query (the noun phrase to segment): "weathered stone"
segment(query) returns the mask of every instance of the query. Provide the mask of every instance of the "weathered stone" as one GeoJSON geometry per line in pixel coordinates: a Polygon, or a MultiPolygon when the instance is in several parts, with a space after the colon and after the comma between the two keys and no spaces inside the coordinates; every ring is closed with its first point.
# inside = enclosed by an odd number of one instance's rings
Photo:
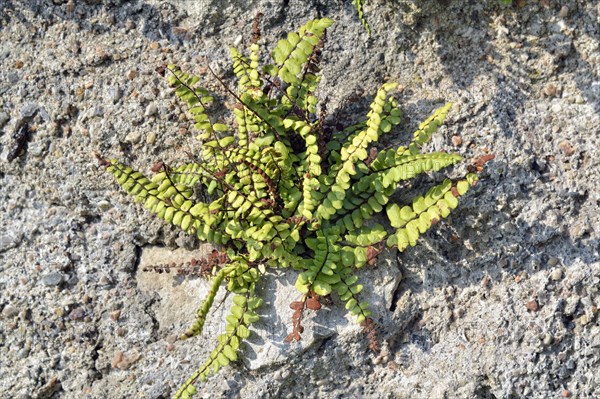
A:
{"type": "Polygon", "coordinates": [[[52,272],[47,274],[42,277],[42,283],[47,286],[57,286],[61,284],[64,280],[64,274],[60,272],[52,272]]]}

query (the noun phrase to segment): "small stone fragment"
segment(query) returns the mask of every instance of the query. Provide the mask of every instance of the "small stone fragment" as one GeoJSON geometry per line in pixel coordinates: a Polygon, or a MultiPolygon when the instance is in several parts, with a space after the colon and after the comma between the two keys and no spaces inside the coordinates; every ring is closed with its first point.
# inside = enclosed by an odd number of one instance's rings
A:
{"type": "Polygon", "coordinates": [[[122,351],[116,351],[113,356],[113,358],[111,364],[112,368],[120,368],[121,365],[123,360],[124,355],[122,351]]]}
{"type": "Polygon", "coordinates": [[[584,314],[580,317],[577,320],[580,325],[584,326],[588,324],[589,324],[592,319],[592,318],[588,313],[584,314]]]}
{"type": "Polygon", "coordinates": [[[107,276],[105,275],[100,276],[99,285],[104,286],[112,284],[112,280],[107,276]]]}
{"type": "Polygon", "coordinates": [[[10,304],[7,304],[2,311],[2,316],[5,318],[12,318],[18,315],[19,313],[19,309],[16,307],[10,304]]]}
{"type": "Polygon", "coordinates": [[[551,109],[552,113],[556,114],[560,114],[562,111],[562,106],[558,103],[551,105],[551,109]]]}
{"type": "Polygon", "coordinates": [[[152,42],[149,47],[154,50],[158,49],[160,48],[160,44],[157,42],[152,42]]]}
{"type": "Polygon", "coordinates": [[[461,145],[462,144],[462,140],[461,136],[457,135],[453,135],[455,136],[452,136],[452,141],[453,145],[457,147],[461,145]]]}
{"type": "Polygon", "coordinates": [[[543,336],[542,342],[544,346],[548,346],[553,342],[553,338],[551,334],[547,333],[543,336]]]}
{"type": "Polygon", "coordinates": [[[553,97],[555,96],[557,92],[557,88],[554,84],[550,83],[543,88],[543,94],[544,94],[549,97],[553,97]]]}
{"type": "Polygon", "coordinates": [[[110,202],[109,202],[105,200],[102,200],[98,202],[98,208],[104,211],[107,211],[111,206],[110,202]]]}
{"type": "Polygon", "coordinates": [[[62,273],[58,272],[52,272],[48,274],[47,274],[42,277],[42,283],[47,286],[56,286],[60,285],[63,281],[64,280],[64,276],[62,273]]]}
{"type": "Polygon", "coordinates": [[[121,311],[122,310],[116,310],[112,312],[110,316],[113,321],[118,321],[120,317],[121,311]]]}
{"type": "Polygon", "coordinates": [[[12,72],[7,74],[7,79],[11,84],[15,84],[19,81],[21,77],[18,73],[14,72],[12,72]]]}
{"type": "Polygon", "coordinates": [[[115,86],[108,89],[108,96],[110,101],[114,104],[116,104],[120,99],[122,95],[122,91],[121,90],[118,86],[115,86]]]}
{"type": "Polygon", "coordinates": [[[535,300],[531,300],[527,302],[526,307],[529,311],[536,311],[539,309],[539,305],[537,301],[535,300]]]}
{"type": "Polygon", "coordinates": [[[38,109],[38,105],[33,103],[28,103],[22,108],[21,113],[21,117],[24,118],[31,118],[35,113],[38,109]]]}
{"type": "Polygon", "coordinates": [[[24,65],[23,61],[19,60],[18,59],[15,63],[15,68],[17,69],[21,69],[24,65]]]}
{"type": "Polygon", "coordinates": [[[152,116],[156,114],[158,110],[158,109],[155,103],[153,102],[151,102],[147,107],[145,112],[145,116],[152,116]]]}
{"type": "Polygon", "coordinates": [[[0,113],[0,128],[4,127],[6,124],[10,119],[10,117],[8,113],[3,111],[1,112],[0,113]]]}
{"type": "Polygon", "coordinates": [[[83,309],[84,308],[78,307],[74,309],[69,313],[69,318],[72,320],[81,320],[86,315],[83,309]]]}
{"type": "Polygon", "coordinates": [[[16,234],[8,234],[4,235],[0,235],[0,253],[1,253],[17,246],[21,241],[21,236],[16,234]]]}
{"type": "Polygon", "coordinates": [[[560,143],[559,142],[559,147],[563,153],[567,156],[569,156],[573,155],[575,151],[569,141],[565,140],[560,143]]]}
{"type": "Polygon", "coordinates": [[[139,74],[138,72],[134,70],[129,70],[126,75],[128,80],[132,80],[136,78],[139,74]]]}
{"type": "Polygon", "coordinates": [[[552,270],[551,275],[552,276],[550,276],[553,281],[559,281],[562,277],[563,275],[562,270],[561,270],[557,268],[557,269],[552,270]]]}
{"type": "Polygon", "coordinates": [[[156,133],[154,132],[149,132],[146,138],[146,139],[147,144],[153,145],[156,141],[156,133]]]}
{"type": "Polygon", "coordinates": [[[21,348],[17,354],[17,357],[20,359],[25,359],[29,354],[29,349],[27,348],[21,348]]]}
{"type": "Polygon", "coordinates": [[[134,144],[139,143],[139,142],[141,139],[141,133],[138,131],[132,131],[125,137],[125,141],[134,144]]]}
{"type": "Polygon", "coordinates": [[[569,13],[569,9],[566,5],[562,7],[559,12],[559,16],[560,18],[564,18],[568,17],[569,13]]]}

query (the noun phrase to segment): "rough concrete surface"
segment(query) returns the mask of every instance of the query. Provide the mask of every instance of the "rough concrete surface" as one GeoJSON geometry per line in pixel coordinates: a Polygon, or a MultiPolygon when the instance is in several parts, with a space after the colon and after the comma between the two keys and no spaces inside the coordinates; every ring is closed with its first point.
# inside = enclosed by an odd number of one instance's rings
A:
{"type": "MultiPolygon", "coordinates": [[[[399,101],[405,116],[401,129],[386,144],[405,142],[420,121],[446,101],[455,102],[447,122],[429,146],[461,153],[468,160],[487,151],[495,154],[476,189],[469,193],[451,218],[423,236],[420,245],[401,254],[387,253],[377,269],[360,271],[380,327],[381,355],[371,355],[365,337],[335,302],[310,317],[305,340],[291,346],[282,342],[291,324],[294,272],[269,273],[262,288],[267,301],[260,326],[243,353],[247,358],[200,386],[202,398],[600,398],[599,252],[600,222],[600,1],[515,0],[510,8],[495,0],[365,0],[365,15],[374,31],[370,39],[358,21],[350,0],[227,1],[0,0],[0,396],[4,398],[166,398],[200,364],[214,344],[214,335],[176,343],[209,284],[201,279],[178,280],[162,275],[140,273],[144,256],[172,259],[198,247],[198,243],[151,217],[119,190],[113,179],[99,168],[93,154],[119,158],[147,173],[155,161],[182,162],[197,145],[185,112],[154,68],[168,61],[200,74],[206,61],[233,86],[227,56],[229,46],[249,43],[253,15],[262,11],[263,44],[269,49],[288,31],[317,16],[333,17],[322,65],[321,98],[329,97],[329,110],[346,123],[362,116],[379,85],[385,81],[400,82],[399,101]]],[[[218,331],[223,305],[209,331],[218,331]]],[[[207,76],[207,85],[217,90],[219,86],[207,76]]],[[[464,173],[464,165],[450,173],[464,173]]]]}

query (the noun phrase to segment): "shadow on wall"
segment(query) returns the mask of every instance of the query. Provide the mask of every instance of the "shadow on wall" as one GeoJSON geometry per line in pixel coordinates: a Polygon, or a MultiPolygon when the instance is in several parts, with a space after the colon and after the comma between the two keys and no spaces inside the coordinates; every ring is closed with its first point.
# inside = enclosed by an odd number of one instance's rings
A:
{"type": "Polygon", "coordinates": [[[178,9],[168,2],[164,2],[158,6],[149,5],[142,1],[102,0],[75,1],[61,0],[57,1],[47,0],[35,0],[24,2],[16,0],[9,0],[0,6],[0,19],[8,23],[15,19],[27,25],[28,17],[24,15],[25,11],[31,12],[37,17],[45,19],[51,25],[58,20],[79,21],[81,29],[99,33],[103,33],[115,28],[136,27],[150,40],[166,39],[174,43],[181,43],[186,37],[187,32],[182,28],[177,28],[186,16],[185,11],[178,9]]]}
{"type": "MultiPolygon", "coordinates": [[[[25,10],[48,21],[50,25],[58,20],[79,21],[81,29],[102,33],[113,29],[126,27],[139,29],[142,34],[150,40],[166,39],[173,44],[180,44],[196,37],[220,36],[222,27],[233,17],[247,12],[246,26],[251,27],[255,13],[260,11],[259,1],[248,1],[240,0],[226,2],[228,8],[241,10],[234,15],[223,11],[223,2],[216,0],[206,0],[195,2],[184,0],[161,1],[154,5],[142,0],[88,0],[84,1],[64,0],[32,0],[25,2],[18,0],[7,0],[0,7],[0,20],[8,24],[13,19],[27,23],[28,19],[24,14],[25,10]],[[200,10],[194,23],[191,27],[185,20],[188,16],[187,9],[193,8],[200,10]]],[[[279,25],[287,20],[289,0],[274,2],[270,11],[271,18],[262,21],[262,29],[268,31],[271,27],[279,25]]],[[[312,6],[306,5],[307,13],[314,17],[327,10],[327,6],[318,4],[312,6]],[[311,9],[317,13],[311,13],[311,9]]]]}
{"type": "Polygon", "coordinates": [[[508,138],[513,136],[516,117],[524,107],[526,98],[534,91],[542,92],[547,85],[551,85],[544,96],[560,96],[560,88],[554,93],[557,75],[572,76],[582,97],[593,106],[596,113],[600,114],[600,75],[576,46],[578,39],[596,40],[600,34],[597,10],[591,3],[577,5],[572,1],[565,10],[560,10],[564,3],[554,2],[546,7],[539,3],[528,2],[523,8],[513,7],[509,8],[473,7],[469,16],[465,14],[461,2],[455,1],[447,7],[429,8],[423,12],[423,24],[418,24],[418,29],[431,29],[430,15],[440,24],[435,30],[439,58],[446,72],[458,89],[467,91],[480,74],[495,74],[497,79],[497,94],[491,103],[497,123],[508,138]],[[443,22],[461,20],[462,24],[443,22]],[[452,52],[456,48],[460,48],[460,52],[452,52]]]}

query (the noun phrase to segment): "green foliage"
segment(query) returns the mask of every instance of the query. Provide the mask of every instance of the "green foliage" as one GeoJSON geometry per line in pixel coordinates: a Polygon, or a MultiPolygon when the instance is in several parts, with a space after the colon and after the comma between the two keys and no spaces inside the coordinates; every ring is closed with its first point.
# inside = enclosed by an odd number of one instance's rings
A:
{"type": "Polygon", "coordinates": [[[371,34],[371,31],[369,26],[363,14],[363,0],[352,0],[352,3],[356,10],[357,10],[358,16],[361,22],[369,35],[371,34]]]}
{"type": "Polygon", "coordinates": [[[405,205],[390,201],[402,183],[419,175],[440,170],[461,161],[460,156],[443,152],[424,153],[423,148],[447,115],[451,104],[446,104],[420,125],[408,146],[377,151],[374,144],[401,122],[401,113],[392,94],[397,84],[386,83],[377,92],[364,122],[333,134],[324,128],[324,116],[318,114],[315,93],[319,80],[318,67],[325,31],[333,22],[329,18],[311,21],[279,42],[271,54],[274,63],[259,67],[260,49],[256,42],[251,44],[248,56],[231,48],[232,67],[239,83],[235,92],[225,89],[236,101],[233,124],[212,119],[207,112],[214,97],[198,84],[200,79],[170,65],[169,83],[188,107],[202,142],[202,150],[195,161],[175,167],[161,165],[151,179],[116,160],[106,161],[107,169],[124,189],[151,212],[188,233],[222,248],[226,253],[226,264],[216,270],[208,295],[197,312],[195,321],[180,338],[184,339],[200,334],[217,293],[223,287],[233,294],[231,311],[226,320],[225,333],[218,337],[218,344],[201,366],[175,394],[175,398],[188,398],[196,392],[193,385],[237,359],[243,340],[249,337],[251,324],[259,320],[256,311],[263,301],[254,293],[261,274],[267,268],[293,268],[299,271],[296,284],[302,300],[291,303],[294,314],[294,331],[287,340],[300,340],[302,312],[321,308],[319,298],[335,292],[347,309],[374,336],[374,324],[367,303],[359,299],[362,290],[356,270],[373,263],[384,244],[400,251],[416,244],[418,237],[457,206],[457,200],[478,180],[474,173],[455,181],[447,179],[405,205]]]}

